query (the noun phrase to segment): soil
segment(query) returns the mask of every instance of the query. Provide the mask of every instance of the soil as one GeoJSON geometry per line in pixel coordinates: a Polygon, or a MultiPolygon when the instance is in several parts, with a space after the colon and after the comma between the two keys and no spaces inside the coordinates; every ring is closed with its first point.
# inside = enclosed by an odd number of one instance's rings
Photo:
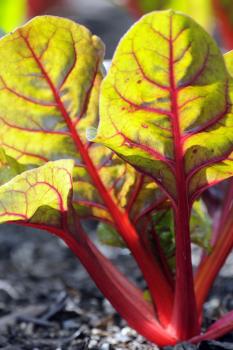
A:
{"type": "MultiPolygon", "coordinates": [[[[119,350],[123,349],[142,350],[154,350],[159,348],[149,343],[126,324],[102,296],[76,258],[59,239],[46,233],[11,225],[2,225],[0,232],[0,349],[11,350],[84,350],[90,349],[97,350],[119,350]]],[[[222,314],[233,308],[232,296],[233,290],[232,278],[226,277],[220,277],[216,282],[210,297],[205,306],[205,322],[207,326],[222,314]]],[[[111,249],[105,249],[105,253],[128,275],[143,288],[143,282],[134,262],[125,250],[111,249]]],[[[175,350],[186,349],[233,349],[233,332],[217,342],[203,342],[196,347],[186,344],[178,345],[175,350]]]]}
{"type": "MultiPolygon", "coordinates": [[[[62,242],[46,233],[11,225],[1,225],[0,230],[0,349],[11,350],[114,350],[128,349],[135,350],[156,350],[157,346],[150,344],[127,325],[102,296],[78,261],[62,242]]],[[[103,0],[67,0],[66,6],[54,8],[50,13],[74,19],[88,26],[92,31],[103,39],[107,47],[106,57],[111,58],[115,47],[119,39],[132,23],[132,19],[123,10],[117,9],[103,0]]],[[[216,281],[210,297],[205,306],[205,322],[207,326],[225,312],[233,309],[233,294],[232,271],[228,271],[216,281]]],[[[125,250],[118,250],[105,250],[106,254],[127,274],[143,288],[143,282],[134,262],[125,250]]],[[[217,341],[203,342],[197,346],[182,344],[175,347],[176,350],[188,349],[233,349],[233,333],[217,341]]]]}

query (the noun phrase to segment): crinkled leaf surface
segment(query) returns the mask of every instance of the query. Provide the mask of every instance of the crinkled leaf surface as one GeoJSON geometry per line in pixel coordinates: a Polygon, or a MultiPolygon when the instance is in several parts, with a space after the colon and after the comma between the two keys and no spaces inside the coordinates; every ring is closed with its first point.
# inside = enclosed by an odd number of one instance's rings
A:
{"type": "MultiPolygon", "coordinates": [[[[30,168],[38,166],[49,161],[64,158],[73,158],[77,164],[75,168],[87,173],[77,147],[77,138],[81,141],[88,152],[89,146],[85,136],[85,130],[87,125],[95,123],[98,111],[98,102],[99,86],[102,78],[101,67],[102,58],[104,49],[102,43],[85,28],[69,20],[50,16],[36,18],[21,28],[3,38],[0,42],[0,51],[3,58],[0,63],[1,68],[0,79],[0,141],[2,149],[0,177],[2,184],[19,173],[30,168]]],[[[85,182],[90,181],[89,187],[94,187],[88,177],[85,182]]],[[[84,186],[80,186],[79,191],[83,191],[84,186]]],[[[88,192],[85,197],[88,199],[88,192]]]]}
{"type": "Polygon", "coordinates": [[[16,176],[11,180],[0,187],[0,223],[19,220],[39,224],[45,224],[61,228],[63,227],[63,219],[65,214],[68,210],[68,203],[72,189],[72,180],[73,160],[61,160],[59,161],[49,162],[42,166],[31,170],[26,171],[21,174],[16,176]]]}
{"type": "MultiPolygon", "coordinates": [[[[3,59],[0,63],[0,142],[8,160],[12,160],[11,171],[13,176],[19,172],[12,172],[13,162],[23,169],[20,172],[44,163],[48,161],[63,158],[73,158],[76,163],[74,173],[74,206],[81,217],[86,218],[92,217],[107,220],[111,220],[110,216],[100,197],[96,188],[93,184],[77,147],[77,139],[81,140],[85,148],[85,152],[91,157],[102,180],[114,199],[122,208],[126,207],[129,196],[136,180],[135,170],[117,157],[104,147],[99,145],[89,145],[85,136],[85,130],[88,125],[95,125],[98,114],[98,108],[99,86],[102,78],[101,67],[103,52],[103,46],[99,39],[92,35],[87,29],[69,20],[48,16],[36,18],[0,41],[0,51],[3,59]]],[[[3,173],[6,174],[6,166],[3,173]]]]}
{"type": "Polygon", "coordinates": [[[47,16],[35,18],[24,26],[0,40],[0,52],[1,56],[0,69],[0,135],[1,145],[5,150],[7,154],[25,164],[39,165],[49,160],[54,160],[62,158],[78,158],[78,154],[74,143],[75,133],[79,133],[80,138],[85,142],[84,132],[88,123],[94,124],[97,113],[98,89],[101,78],[100,68],[103,52],[103,46],[99,39],[91,34],[87,29],[69,20],[47,16]]]}
{"type": "Polygon", "coordinates": [[[222,55],[215,43],[205,31],[188,16],[169,10],[150,14],[145,16],[127,33],[118,46],[109,72],[102,85],[100,105],[100,121],[95,140],[109,147],[136,168],[153,177],[169,196],[175,205],[184,191],[186,192],[190,203],[206,188],[220,181],[233,175],[233,129],[232,106],[232,81],[226,69],[222,55]]]}

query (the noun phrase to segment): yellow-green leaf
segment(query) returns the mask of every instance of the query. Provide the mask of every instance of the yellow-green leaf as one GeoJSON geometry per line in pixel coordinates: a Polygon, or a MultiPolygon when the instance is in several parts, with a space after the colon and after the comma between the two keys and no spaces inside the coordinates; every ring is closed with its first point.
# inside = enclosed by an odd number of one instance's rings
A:
{"type": "Polygon", "coordinates": [[[58,161],[50,162],[40,167],[26,171],[15,177],[0,187],[0,223],[11,221],[21,221],[58,227],[63,228],[63,220],[68,210],[69,202],[72,191],[72,182],[73,160],[60,160],[58,161]]]}
{"type": "MultiPolygon", "coordinates": [[[[12,174],[13,162],[24,170],[40,165],[52,160],[71,158],[75,160],[76,168],[83,169],[86,174],[85,163],[80,153],[80,143],[84,153],[91,153],[85,134],[86,126],[96,124],[98,113],[99,88],[102,77],[102,59],[104,51],[103,45],[99,39],[91,34],[86,28],[67,19],[49,16],[35,18],[24,26],[0,40],[0,53],[2,58],[0,65],[0,144],[7,157],[8,163],[11,158],[11,177],[16,175],[15,170],[12,174]]],[[[89,188],[94,189],[97,204],[101,201],[91,179],[86,175],[86,186],[82,183],[74,185],[75,191],[84,194],[85,204],[90,198],[89,188]]],[[[10,179],[9,166],[1,167],[1,179],[2,183],[10,179]]],[[[98,208],[98,215],[107,216],[106,209],[98,208]]],[[[80,209],[75,201],[75,208],[80,209]]],[[[84,215],[83,206],[80,214],[84,215]]]]}
{"type": "Polygon", "coordinates": [[[226,69],[222,54],[213,40],[195,21],[183,14],[169,10],[149,14],[145,16],[131,28],[121,41],[114,56],[112,65],[109,72],[102,85],[100,104],[100,121],[96,136],[94,140],[107,146],[136,168],[153,177],[169,196],[175,204],[186,196],[185,191],[191,202],[206,188],[224,179],[233,175],[233,163],[232,159],[233,145],[233,123],[231,106],[232,94],[232,81],[226,69]]]}
{"type": "Polygon", "coordinates": [[[109,246],[118,247],[122,248],[126,246],[120,235],[118,233],[114,227],[106,223],[102,223],[102,221],[98,226],[97,231],[97,235],[101,243],[109,246]]]}
{"type": "Polygon", "coordinates": [[[2,149],[0,149],[0,185],[4,184],[12,178],[26,170],[27,170],[27,166],[20,164],[13,158],[10,157],[6,155],[5,151],[2,149]]]}
{"type": "Polygon", "coordinates": [[[79,158],[77,147],[74,140],[78,136],[86,144],[85,131],[88,124],[95,124],[98,112],[98,90],[102,75],[101,70],[103,51],[103,45],[99,39],[91,34],[86,28],[69,20],[50,16],[36,18],[0,40],[0,137],[1,145],[8,155],[16,159],[22,164],[40,165],[47,161],[65,158],[79,158]]]}

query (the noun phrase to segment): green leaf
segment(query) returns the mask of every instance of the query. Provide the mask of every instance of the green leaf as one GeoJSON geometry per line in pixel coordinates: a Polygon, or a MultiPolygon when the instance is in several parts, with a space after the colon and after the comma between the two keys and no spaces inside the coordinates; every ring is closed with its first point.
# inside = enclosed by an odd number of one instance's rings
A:
{"type": "Polygon", "coordinates": [[[87,170],[83,167],[76,166],[74,170],[74,188],[73,205],[80,218],[87,219],[95,219],[102,220],[111,221],[110,215],[107,209],[103,203],[97,189],[93,184],[87,170]]]}
{"type": "Polygon", "coordinates": [[[100,104],[100,121],[96,136],[94,140],[107,146],[140,171],[151,176],[163,188],[175,205],[183,195],[183,186],[187,186],[187,193],[190,204],[200,195],[203,190],[233,175],[233,163],[232,159],[233,145],[233,127],[231,106],[232,94],[232,82],[226,69],[222,55],[212,38],[197,24],[189,17],[171,10],[160,12],[155,12],[145,16],[131,28],[121,41],[114,56],[112,65],[109,72],[102,85],[100,104]]]}
{"type": "MultiPolygon", "coordinates": [[[[130,214],[133,222],[140,225],[141,219],[143,224],[145,216],[151,213],[169,208],[171,207],[171,203],[167,199],[153,180],[149,177],[143,175],[143,180],[141,188],[133,205],[130,214]]],[[[130,195],[133,196],[133,192],[135,185],[130,195]]]]}
{"type": "Polygon", "coordinates": [[[115,156],[107,149],[99,145],[88,145],[85,135],[85,131],[88,125],[96,124],[98,113],[99,88],[102,76],[101,69],[101,62],[103,54],[103,46],[97,38],[92,36],[87,29],[68,20],[47,16],[36,18],[0,41],[0,52],[2,56],[0,80],[2,87],[0,91],[0,138],[2,146],[8,158],[14,159],[23,170],[40,165],[48,161],[63,158],[73,158],[76,162],[74,174],[74,206],[81,218],[100,218],[108,221],[112,220],[98,193],[89,175],[79,151],[78,138],[86,148],[85,151],[93,161],[102,180],[114,199],[120,207],[125,208],[136,180],[136,173],[134,169],[115,156]]]}
{"type": "MultiPolygon", "coordinates": [[[[24,26],[0,40],[0,51],[2,59],[0,63],[0,142],[9,162],[11,158],[11,174],[6,175],[7,168],[1,169],[1,174],[2,183],[18,173],[12,168],[13,162],[24,170],[41,165],[49,161],[65,158],[73,158],[81,178],[86,177],[85,181],[80,184],[74,183],[75,197],[78,191],[81,195],[81,199],[85,199],[85,205],[90,200],[95,200],[95,215],[110,217],[105,208],[97,208],[101,201],[96,189],[87,173],[83,159],[79,152],[81,142],[84,149],[83,154],[87,153],[91,157],[92,149],[86,139],[85,132],[88,125],[96,124],[98,113],[99,88],[102,77],[102,60],[104,49],[103,44],[84,27],[69,20],[56,17],[46,16],[35,18],[24,26]]],[[[82,216],[86,216],[88,207],[75,202],[74,206],[82,216]]]]}
{"type": "Polygon", "coordinates": [[[195,201],[192,209],[192,213],[190,221],[190,225],[191,237],[192,242],[203,248],[209,253],[210,253],[211,249],[211,247],[212,223],[210,218],[206,207],[203,201],[201,200],[197,200],[199,201],[195,201]]]}
{"type": "Polygon", "coordinates": [[[227,52],[225,55],[224,53],[224,58],[226,66],[230,75],[231,75],[232,78],[233,76],[233,51],[231,51],[227,52]]]}
{"type": "Polygon", "coordinates": [[[24,165],[19,164],[16,160],[6,155],[5,151],[2,149],[0,149],[0,185],[1,185],[8,181],[12,178],[26,170],[27,170],[27,167],[24,165]]]}
{"type": "Polygon", "coordinates": [[[136,179],[136,173],[134,169],[114,155],[105,147],[98,145],[89,145],[86,139],[85,133],[87,126],[95,124],[98,116],[98,110],[99,88],[102,77],[102,58],[104,49],[102,43],[85,28],[75,23],[65,19],[54,17],[46,16],[36,18],[0,41],[0,51],[2,58],[0,65],[1,70],[0,79],[2,86],[0,90],[0,138],[3,149],[9,159],[13,159],[23,170],[40,165],[48,161],[63,158],[71,158],[75,159],[74,182],[74,206],[80,217],[85,218],[96,218],[108,221],[112,220],[98,193],[88,173],[83,157],[79,154],[80,140],[85,148],[83,152],[88,154],[96,166],[99,175],[110,193],[119,206],[125,208],[136,179]]]}
{"type": "Polygon", "coordinates": [[[136,178],[136,173],[134,169],[128,164],[123,161],[107,148],[96,144],[91,147],[90,153],[95,165],[99,169],[99,174],[103,182],[108,189],[115,201],[121,208],[125,208],[127,203],[130,192],[135,184],[136,178]]]}
{"type": "Polygon", "coordinates": [[[175,254],[175,239],[174,230],[173,213],[171,209],[167,210],[162,210],[156,213],[152,216],[152,223],[154,226],[155,232],[157,236],[164,253],[171,268],[174,269],[175,267],[175,260],[174,262],[175,254]]]}
{"type": "Polygon", "coordinates": [[[121,237],[115,229],[115,228],[108,224],[104,223],[100,223],[98,226],[97,231],[97,235],[101,243],[110,246],[123,248],[126,247],[121,237]]]}
{"type": "MultiPolygon", "coordinates": [[[[211,250],[211,245],[212,223],[207,210],[206,206],[202,200],[197,200],[199,201],[195,201],[192,210],[190,220],[190,227],[191,241],[198,246],[205,249],[209,253],[211,250]]],[[[171,268],[175,268],[175,263],[174,259],[175,255],[175,247],[176,249],[175,241],[174,226],[173,213],[171,209],[167,209],[156,212],[152,215],[152,222],[161,245],[171,268]]]]}
{"type": "Polygon", "coordinates": [[[21,221],[39,224],[44,224],[57,227],[62,228],[64,223],[64,216],[68,210],[69,201],[72,189],[72,180],[73,160],[60,160],[58,161],[50,162],[40,167],[26,171],[15,177],[0,187],[0,223],[11,221],[21,221]]]}

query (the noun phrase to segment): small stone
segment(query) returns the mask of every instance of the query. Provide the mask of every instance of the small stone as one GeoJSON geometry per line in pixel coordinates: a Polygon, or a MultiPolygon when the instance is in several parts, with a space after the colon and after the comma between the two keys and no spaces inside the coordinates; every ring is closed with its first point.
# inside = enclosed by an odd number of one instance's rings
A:
{"type": "Polygon", "coordinates": [[[92,348],[97,347],[98,343],[98,341],[94,339],[91,339],[88,345],[88,349],[94,349],[92,348]]]}
{"type": "Polygon", "coordinates": [[[104,299],[103,302],[103,306],[104,310],[107,314],[111,314],[115,313],[115,311],[111,304],[110,304],[108,300],[104,299]]]}
{"type": "Polygon", "coordinates": [[[137,332],[129,327],[125,327],[121,330],[121,334],[124,336],[131,337],[135,337],[137,336],[137,332]]]}
{"type": "Polygon", "coordinates": [[[100,346],[100,350],[113,350],[113,347],[110,345],[112,344],[104,343],[100,346]]]}
{"type": "Polygon", "coordinates": [[[65,329],[73,329],[75,330],[79,328],[80,326],[80,322],[79,322],[75,320],[70,319],[68,320],[63,321],[63,323],[62,324],[65,329]]]}

